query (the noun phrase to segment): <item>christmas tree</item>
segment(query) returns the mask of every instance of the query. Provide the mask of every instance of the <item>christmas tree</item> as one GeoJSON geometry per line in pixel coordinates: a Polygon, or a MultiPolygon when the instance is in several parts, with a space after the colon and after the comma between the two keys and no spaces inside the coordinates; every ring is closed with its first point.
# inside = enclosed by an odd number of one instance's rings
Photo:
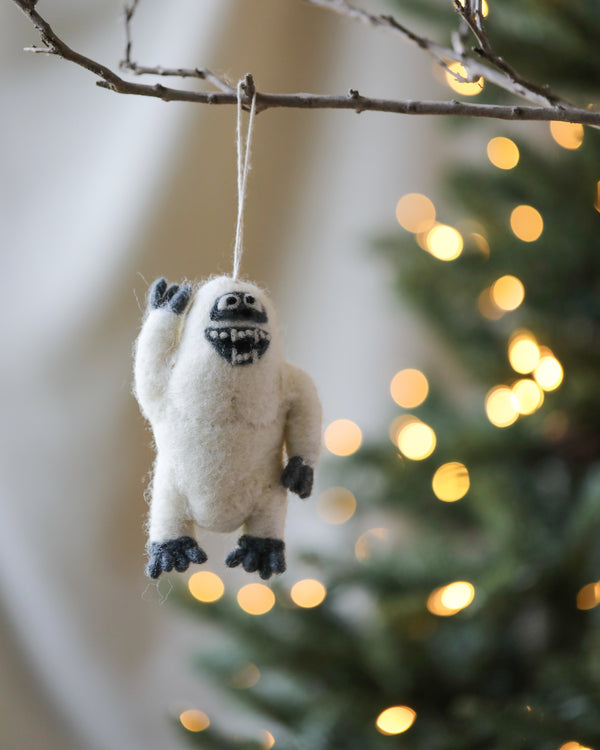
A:
{"type": "MultiPolygon", "coordinates": [[[[403,229],[379,242],[401,296],[408,296],[444,342],[465,380],[459,394],[447,386],[445,372],[400,371],[392,383],[389,434],[344,458],[331,459],[325,470],[338,487],[319,498],[320,513],[337,523],[355,514],[351,523],[338,526],[346,541],[336,552],[306,555],[317,574],[288,592],[284,584],[250,584],[239,598],[221,597],[218,578],[203,572],[180,597],[196,616],[213,622],[232,639],[221,651],[200,653],[197,666],[248,707],[268,731],[236,737],[195,710],[180,718],[190,741],[201,748],[298,748],[347,750],[396,747],[414,750],[571,750],[600,747],[600,667],[597,605],[600,601],[600,404],[596,392],[600,381],[599,194],[600,141],[596,131],[569,124],[540,124],[514,129],[500,124],[472,130],[467,141],[477,166],[465,166],[460,154],[441,185],[448,206],[442,221],[430,200],[416,192],[400,199],[396,215],[403,229]]],[[[537,81],[549,79],[564,94],[585,100],[585,90],[598,85],[597,45],[600,38],[600,10],[596,3],[507,2],[492,7],[487,25],[496,49],[537,81]]],[[[445,5],[428,0],[417,9],[432,22],[455,24],[445,5]]],[[[325,442],[333,453],[353,453],[330,430],[325,442]]],[[[478,87],[485,100],[487,82],[457,84],[459,95],[478,87]]]]}

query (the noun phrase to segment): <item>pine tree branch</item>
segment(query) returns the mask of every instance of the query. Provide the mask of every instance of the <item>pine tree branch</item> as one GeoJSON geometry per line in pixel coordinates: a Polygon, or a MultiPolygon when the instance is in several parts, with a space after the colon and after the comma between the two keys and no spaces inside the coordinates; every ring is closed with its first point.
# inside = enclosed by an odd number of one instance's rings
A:
{"type": "MultiPolygon", "coordinates": [[[[256,90],[256,113],[272,108],[327,109],[352,110],[356,112],[375,111],[411,115],[428,115],[478,117],[508,120],[531,121],[550,121],[555,120],[600,126],[600,113],[567,105],[541,106],[535,107],[470,103],[455,101],[421,101],[384,99],[364,96],[351,89],[347,95],[320,95],[304,93],[264,93],[256,90]]],[[[28,18],[39,33],[44,46],[27,48],[29,51],[54,55],[73,63],[91,72],[98,78],[96,85],[120,94],[144,96],[164,100],[218,105],[237,104],[236,92],[222,81],[227,90],[204,92],[188,91],[156,84],[152,85],[127,81],[103,64],[75,51],[62,41],[49,24],[35,9],[36,0],[12,0],[28,18]]],[[[251,94],[245,91],[243,103],[245,108],[250,108],[251,94]]],[[[194,77],[210,80],[205,70],[203,76],[195,72],[194,77]]],[[[165,69],[164,75],[179,74],[173,69],[165,69]]],[[[309,2],[328,4],[328,0],[305,0],[309,2]]]]}

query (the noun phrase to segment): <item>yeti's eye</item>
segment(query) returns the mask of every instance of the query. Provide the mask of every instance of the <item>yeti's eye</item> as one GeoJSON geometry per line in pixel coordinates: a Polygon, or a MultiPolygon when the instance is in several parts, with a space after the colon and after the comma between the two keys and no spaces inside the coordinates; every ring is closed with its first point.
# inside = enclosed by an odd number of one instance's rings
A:
{"type": "Polygon", "coordinates": [[[218,299],[217,304],[217,310],[221,311],[230,309],[234,309],[238,307],[240,303],[240,299],[236,295],[230,294],[225,294],[218,299]]]}
{"type": "Polygon", "coordinates": [[[244,295],[244,301],[247,306],[252,307],[256,309],[261,309],[259,304],[258,304],[256,299],[253,295],[249,294],[244,295]]]}

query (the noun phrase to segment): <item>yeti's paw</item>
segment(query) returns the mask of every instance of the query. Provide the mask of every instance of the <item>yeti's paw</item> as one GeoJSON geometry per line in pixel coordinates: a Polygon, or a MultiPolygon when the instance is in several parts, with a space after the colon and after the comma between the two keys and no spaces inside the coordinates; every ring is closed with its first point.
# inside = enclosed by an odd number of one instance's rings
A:
{"type": "Polygon", "coordinates": [[[183,572],[188,569],[190,562],[200,564],[207,560],[207,554],[201,549],[193,538],[188,536],[182,536],[178,538],[162,542],[151,542],[148,547],[148,562],[146,568],[146,575],[153,579],[157,579],[163,571],[168,572],[174,568],[179,572],[183,572]]]}
{"type": "Polygon", "coordinates": [[[296,494],[302,499],[309,497],[312,491],[314,475],[314,469],[304,462],[301,456],[296,456],[289,459],[288,463],[283,472],[281,479],[282,485],[296,494]]]}
{"type": "Polygon", "coordinates": [[[260,576],[264,580],[269,579],[273,573],[280,574],[286,571],[285,554],[285,546],[283,541],[279,539],[257,537],[244,534],[238,541],[238,546],[226,557],[226,565],[232,568],[242,564],[245,571],[250,572],[258,571],[260,576]]]}
{"type": "Polygon", "coordinates": [[[181,314],[185,309],[191,296],[192,290],[189,285],[176,285],[178,284],[167,285],[165,278],[159,278],[154,282],[150,288],[148,298],[148,304],[151,309],[165,309],[177,314],[181,314]]]}

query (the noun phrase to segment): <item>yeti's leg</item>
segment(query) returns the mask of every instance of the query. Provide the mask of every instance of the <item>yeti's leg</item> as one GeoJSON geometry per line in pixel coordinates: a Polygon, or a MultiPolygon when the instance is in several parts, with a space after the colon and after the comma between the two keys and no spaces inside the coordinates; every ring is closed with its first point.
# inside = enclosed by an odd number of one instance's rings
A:
{"type": "Polygon", "coordinates": [[[199,563],[206,562],[207,556],[191,535],[192,525],[185,497],[173,486],[168,473],[161,468],[159,463],[156,468],[152,489],[152,497],[149,520],[148,563],[145,571],[150,578],[158,578],[163,571],[169,572],[174,568],[179,572],[184,572],[189,566],[190,562],[199,563]]]}
{"type": "Polygon", "coordinates": [[[284,572],[286,568],[283,535],[287,505],[286,492],[278,489],[271,496],[270,501],[259,508],[247,519],[244,525],[244,535],[239,538],[237,547],[226,557],[226,564],[230,567],[235,567],[241,564],[248,573],[258,571],[261,578],[265,580],[270,578],[273,573],[280,574],[284,572]]]}

